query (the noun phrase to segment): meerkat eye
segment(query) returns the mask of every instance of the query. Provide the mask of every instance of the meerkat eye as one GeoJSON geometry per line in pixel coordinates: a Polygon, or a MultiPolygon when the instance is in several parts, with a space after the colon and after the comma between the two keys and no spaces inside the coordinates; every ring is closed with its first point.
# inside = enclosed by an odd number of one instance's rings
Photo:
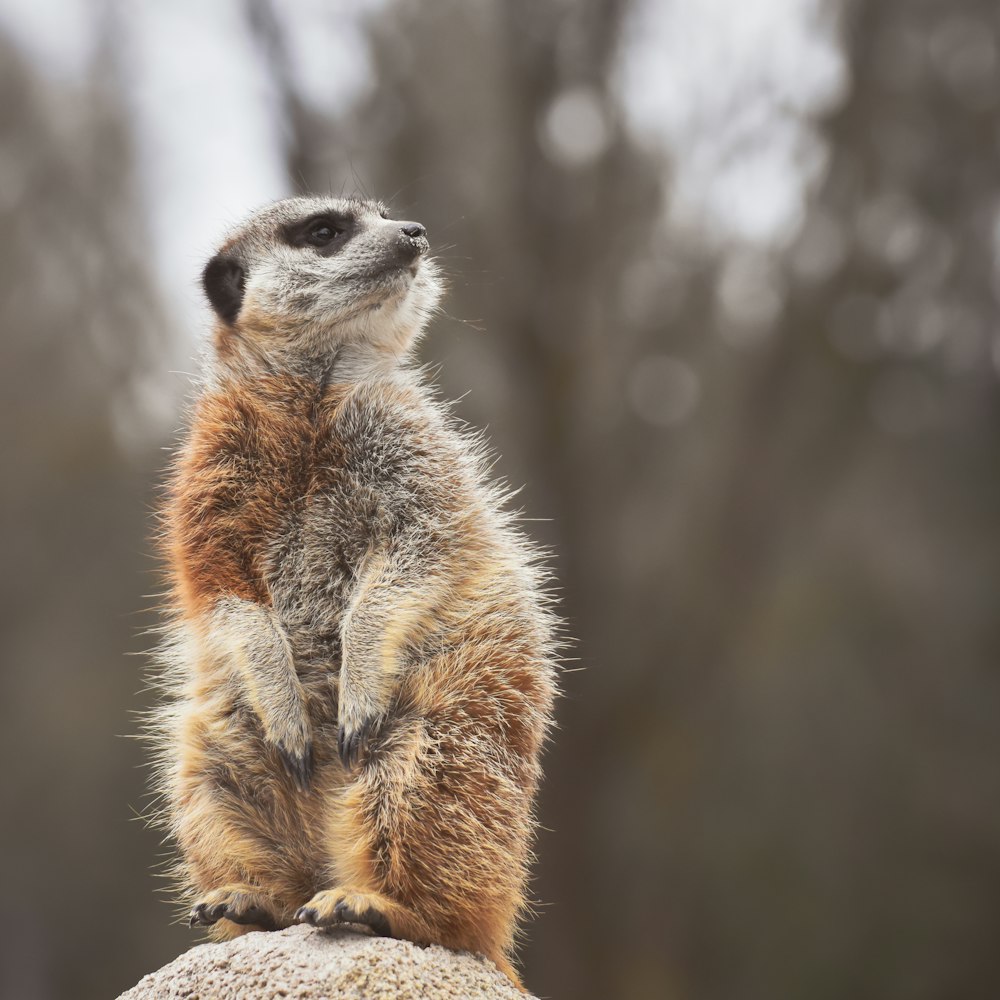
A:
{"type": "Polygon", "coordinates": [[[309,243],[315,246],[324,246],[334,241],[344,231],[325,221],[319,220],[311,225],[307,232],[307,239],[309,243]]]}

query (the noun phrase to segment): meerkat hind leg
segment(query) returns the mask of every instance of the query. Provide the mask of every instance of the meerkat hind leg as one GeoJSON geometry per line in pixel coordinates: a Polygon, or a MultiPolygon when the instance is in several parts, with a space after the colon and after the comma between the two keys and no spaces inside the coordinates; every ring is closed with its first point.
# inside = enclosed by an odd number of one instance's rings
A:
{"type": "Polygon", "coordinates": [[[190,926],[212,926],[223,920],[242,926],[255,926],[265,930],[276,930],[288,925],[287,921],[281,921],[277,915],[279,908],[274,900],[266,893],[249,885],[233,884],[209,892],[192,908],[189,920],[190,926]]]}

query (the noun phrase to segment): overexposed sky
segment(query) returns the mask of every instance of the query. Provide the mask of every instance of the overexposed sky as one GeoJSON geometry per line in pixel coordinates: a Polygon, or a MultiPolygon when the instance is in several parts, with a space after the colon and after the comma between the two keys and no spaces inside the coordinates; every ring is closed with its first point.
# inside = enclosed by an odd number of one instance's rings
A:
{"type": "Polygon", "coordinates": [[[56,80],[73,82],[82,79],[91,62],[96,39],[95,6],[92,0],[0,0],[0,29],[35,59],[38,66],[47,76],[56,80]]]}

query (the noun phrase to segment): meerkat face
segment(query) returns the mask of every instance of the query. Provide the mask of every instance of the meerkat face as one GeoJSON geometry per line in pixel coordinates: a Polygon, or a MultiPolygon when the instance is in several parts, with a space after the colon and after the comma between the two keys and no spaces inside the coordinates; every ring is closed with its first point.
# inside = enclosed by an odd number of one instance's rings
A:
{"type": "Polygon", "coordinates": [[[422,330],[441,295],[441,286],[434,263],[426,257],[429,247],[424,226],[414,222],[392,220],[381,203],[357,199],[297,198],[278,202],[256,213],[228,239],[203,270],[203,288],[218,318],[215,346],[231,350],[246,341],[270,354],[302,353],[311,357],[323,356],[346,344],[367,346],[386,357],[400,357],[422,330]]]}

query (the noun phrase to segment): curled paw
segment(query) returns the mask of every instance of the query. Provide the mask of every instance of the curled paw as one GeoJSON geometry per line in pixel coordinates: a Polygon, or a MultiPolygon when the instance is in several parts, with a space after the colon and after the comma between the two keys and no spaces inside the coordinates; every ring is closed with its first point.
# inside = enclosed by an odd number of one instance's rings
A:
{"type": "Polygon", "coordinates": [[[366,925],[376,936],[391,936],[391,926],[382,909],[382,901],[374,894],[338,889],[321,892],[295,913],[295,921],[319,927],[329,927],[343,924],[366,925]]]}

